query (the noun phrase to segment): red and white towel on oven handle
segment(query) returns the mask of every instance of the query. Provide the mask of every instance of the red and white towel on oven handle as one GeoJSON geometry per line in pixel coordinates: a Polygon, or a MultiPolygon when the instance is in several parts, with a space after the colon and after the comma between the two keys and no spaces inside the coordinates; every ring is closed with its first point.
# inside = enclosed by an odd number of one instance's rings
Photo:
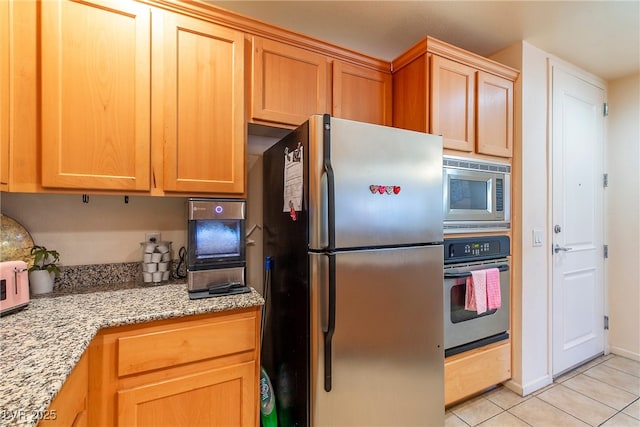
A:
{"type": "Polygon", "coordinates": [[[465,310],[476,311],[479,315],[489,310],[500,308],[501,304],[500,279],[500,272],[498,268],[485,269],[472,271],[471,276],[466,279],[465,310]]]}

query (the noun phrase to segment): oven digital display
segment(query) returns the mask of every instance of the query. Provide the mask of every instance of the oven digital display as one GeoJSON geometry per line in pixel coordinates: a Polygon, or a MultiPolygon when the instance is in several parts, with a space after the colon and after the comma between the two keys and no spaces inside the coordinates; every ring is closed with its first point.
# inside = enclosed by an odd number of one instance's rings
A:
{"type": "Polygon", "coordinates": [[[500,241],[477,241],[475,242],[462,242],[449,245],[449,258],[476,256],[484,256],[500,254],[500,241]]]}

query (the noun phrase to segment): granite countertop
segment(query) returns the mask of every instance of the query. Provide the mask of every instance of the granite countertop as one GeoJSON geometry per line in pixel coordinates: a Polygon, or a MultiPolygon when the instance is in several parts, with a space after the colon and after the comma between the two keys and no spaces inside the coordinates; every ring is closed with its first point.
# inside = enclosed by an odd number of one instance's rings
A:
{"type": "Polygon", "coordinates": [[[22,311],[2,317],[0,321],[0,352],[2,364],[0,368],[0,424],[4,426],[34,426],[39,421],[38,414],[44,414],[49,405],[97,332],[103,328],[244,308],[262,305],[264,301],[258,292],[251,288],[251,293],[195,300],[190,300],[185,285],[180,283],[144,287],[133,285],[126,285],[108,290],[94,288],[94,292],[77,293],[67,292],[32,299],[28,307],[22,311]]]}

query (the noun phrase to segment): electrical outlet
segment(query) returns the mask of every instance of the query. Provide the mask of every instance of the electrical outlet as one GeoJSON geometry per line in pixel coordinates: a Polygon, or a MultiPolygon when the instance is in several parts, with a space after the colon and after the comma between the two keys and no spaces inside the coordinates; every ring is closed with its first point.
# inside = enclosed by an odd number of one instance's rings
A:
{"type": "Polygon", "coordinates": [[[161,240],[161,233],[159,232],[149,232],[145,234],[145,241],[149,243],[159,243],[161,240]]]}

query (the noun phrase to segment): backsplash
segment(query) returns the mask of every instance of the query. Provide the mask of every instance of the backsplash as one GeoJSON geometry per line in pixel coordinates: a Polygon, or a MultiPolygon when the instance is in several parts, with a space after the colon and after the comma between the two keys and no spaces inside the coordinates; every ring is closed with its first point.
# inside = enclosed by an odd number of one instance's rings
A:
{"type": "Polygon", "coordinates": [[[72,293],[95,292],[94,291],[130,288],[142,286],[156,286],[168,283],[184,283],[186,279],[178,276],[178,269],[181,269],[180,274],[186,274],[181,267],[179,260],[174,260],[171,264],[172,270],[171,279],[167,282],[163,282],[155,284],[147,283],[143,283],[142,278],[142,268],[140,262],[84,265],[61,267],[61,275],[54,280],[54,293],[64,293],[68,292],[72,293]]]}

